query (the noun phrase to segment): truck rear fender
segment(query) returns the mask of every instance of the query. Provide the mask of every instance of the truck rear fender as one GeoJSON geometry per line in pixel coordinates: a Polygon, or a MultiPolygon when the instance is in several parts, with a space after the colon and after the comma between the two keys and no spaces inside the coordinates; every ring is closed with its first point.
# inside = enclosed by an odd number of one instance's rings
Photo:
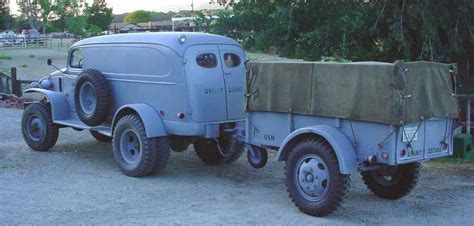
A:
{"type": "Polygon", "coordinates": [[[112,125],[112,134],[118,121],[124,116],[130,114],[137,114],[141,119],[145,127],[146,137],[158,137],[167,136],[168,134],[166,131],[165,127],[160,116],[150,105],[141,103],[142,104],[135,104],[125,105],[119,108],[116,112],[113,118],[112,125]]]}
{"type": "Polygon", "coordinates": [[[340,173],[345,174],[357,173],[357,160],[355,151],[354,147],[349,139],[341,132],[335,128],[330,126],[324,125],[318,125],[316,126],[307,127],[299,129],[291,133],[283,142],[283,143],[279,149],[277,156],[277,161],[285,161],[288,157],[291,150],[297,143],[303,139],[310,137],[319,137],[325,139],[331,146],[335,153],[339,163],[340,173]]]}
{"type": "Polygon", "coordinates": [[[66,119],[69,117],[69,108],[65,94],[60,92],[57,92],[49,90],[37,88],[32,88],[25,90],[25,93],[40,93],[44,95],[49,103],[50,103],[52,115],[53,122],[57,120],[66,119]]]}

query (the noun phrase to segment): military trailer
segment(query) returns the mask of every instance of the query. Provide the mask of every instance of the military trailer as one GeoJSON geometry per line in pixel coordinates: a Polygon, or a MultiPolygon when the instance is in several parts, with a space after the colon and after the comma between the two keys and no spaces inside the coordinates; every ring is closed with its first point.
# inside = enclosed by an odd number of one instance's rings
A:
{"type": "Polygon", "coordinates": [[[283,61],[274,62],[248,62],[246,105],[247,118],[244,133],[240,137],[248,144],[254,165],[263,166],[267,156],[266,149],[278,150],[277,160],[286,161],[285,172],[287,189],[293,201],[299,209],[308,214],[318,216],[328,215],[338,208],[347,192],[350,174],[361,172],[365,184],[375,195],[387,199],[398,199],[408,194],[416,184],[421,161],[452,155],[453,149],[452,141],[454,132],[457,127],[458,107],[457,100],[453,94],[455,72],[455,65],[441,64],[429,62],[391,63],[362,62],[358,63],[334,63],[283,61]]]}
{"type": "Polygon", "coordinates": [[[23,115],[22,130],[25,141],[35,151],[46,151],[53,147],[57,141],[59,128],[69,127],[78,130],[89,130],[93,137],[100,141],[112,142],[116,162],[122,171],[128,176],[143,176],[163,170],[168,161],[170,148],[175,151],[184,151],[192,143],[202,161],[210,165],[233,162],[242,154],[243,148],[236,143],[231,133],[224,132],[234,128],[237,122],[244,120],[243,104],[244,84],[244,67],[245,53],[236,41],[222,36],[198,33],[144,33],[95,37],[77,42],[71,47],[66,68],[58,70],[36,84],[36,88],[28,89],[25,93],[42,93],[45,97],[44,101],[27,105],[23,115]]]}
{"type": "Polygon", "coordinates": [[[191,143],[202,162],[211,165],[229,163],[238,159],[245,149],[251,165],[256,168],[264,167],[268,158],[267,150],[277,150],[277,160],[286,162],[286,185],[291,197],[299,209],[308,214],[316,216],[328,215],[339,207],[349,186],[349,175],[360,171],[369,189],[378,196],[388,199],[398,199],[409,193],[416,183],[420,166],[419,162],[452,154],[452,138],[458,114],[458,104],[452,93],[456,68],[452,65],[425,62],[403,63],[327,63],[294,61],[282,62],[246,62],[245,53],[236,41],[220,36],[198,33],[149,33],[105,36],[82,40],[71,47],[66,68],[56,71],[25,92],[44,94],[44,100],[26,106],[22,120],[22,133],[27,144],[35,151],[47,151],[55,145],[60,128],[68,127],[78,130],[89,130],[98,141],[112,142],[115,160],[122,171],[128,176],[143,176],[163,170],[168,161],[170,150],[184,151],[191,143]]]}

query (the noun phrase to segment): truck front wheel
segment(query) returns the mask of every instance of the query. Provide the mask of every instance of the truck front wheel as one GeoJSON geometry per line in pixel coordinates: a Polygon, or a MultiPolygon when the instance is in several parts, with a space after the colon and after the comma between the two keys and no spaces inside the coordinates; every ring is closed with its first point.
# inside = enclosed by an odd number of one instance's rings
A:
{"type": "Polygon", "coordinates": [[[47,151],[55,145],[58,139],[59,133],[59,127],[53,123],[52,118],[51,109],[49,104],[41,103],[34,103],[27,106],[24,111],[22,117],[21,126],[22,132],[24,139],[29,147],[36,151],[47,151]]]}
{"type": "Polygon", "coordinates": [[[420,164],[418,163],[412,163],[408,164],[395,166],[384,166],[378,170],[365,172],[361,173],[364,181],[367,187],[376,195],[382,198],[394,200],[399,199],[407,195],[415,186],[417,182],[419,172],[420,164]]]}
{"type": "Polygon", "coordinates": [[[338,208],[342,203],[348,189],[350,180],[349,175],[344,175],[339,172],[339,164],[336,156],[330,145],[325,141],[321,139],[306,139],[295,145],[290,154],[286,162],[285,168],[286,180],[286,186],[292,200],[299,209],[304,213],[315,216],[325,216],[330,214],[338,208]]]}
{"type": "Polygon", "coordinates": [[[119,120],[114,130],[113,139],[113,150],[115,159],[119,167],[126,176],[139,177],[162,171],[165,167],[169,160],[170,148],[168,137],[164,137],[150,138],[146,136],[145,128],[139,116],[132,114],[125,116],[119,120]]]}

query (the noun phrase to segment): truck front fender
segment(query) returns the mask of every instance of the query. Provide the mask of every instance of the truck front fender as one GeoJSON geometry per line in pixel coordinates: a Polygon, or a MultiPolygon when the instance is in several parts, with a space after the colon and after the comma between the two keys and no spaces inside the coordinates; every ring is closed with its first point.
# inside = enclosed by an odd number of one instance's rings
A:
{"type": "Polygon", "coordinates": [[[142,104],[135,104],[125,105],[119,108],[114,115],[112,123],[112,133],[114,132],[115,126],[120,119],[124,116],[128,114],[138,114],[142,121],[145,127],[146,137],[158,137],[167,136],[168,134],[166,131],[165,127],[159,114],[150,105],[141,103],[142,104]]]}
{"type": "Polygon", "coordinates": [[[277,161],[284,161],[287,159],[293,145],[297,143],[300,138],[310,136],[314,136],[321,137],[327,141],[331,146],[335,153],[339,163],[340,173],[345,174],[357,173],[357,162],[356,153],[353,145],[349,139],[341,132],[335,128],[327,125],[318,125],[316,126],[307,127],[299,129],[291,133],[283,142],[279,149],[277,156],[277,161]]]}
{"type": "Polygon", "coordinates": [[[25,93],[40,93],[44,95],[49,103],[50,103],[52,115],[53,122],[57,120],[67,119],[69,116],[69,108],[66,97],[64,93],[38,88],[32,88],[25,90],[25,93]]]}

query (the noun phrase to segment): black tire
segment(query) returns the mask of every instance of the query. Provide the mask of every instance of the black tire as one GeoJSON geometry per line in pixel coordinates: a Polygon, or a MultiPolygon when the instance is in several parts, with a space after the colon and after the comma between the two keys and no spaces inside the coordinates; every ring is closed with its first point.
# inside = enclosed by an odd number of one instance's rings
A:
{"type": "MultiPolygon", "coordinates": [[[[314,216],[325,216],[332,213],[342,204],[349,187],[350,179],[349,175],[344,175],[339,172],[339,164],[336,155],[330,146],[326,141],[318,139],[307,139],[301,141],[297,144],[292,149],[285,166],[286,184],[287,190],[291,199],[300,210],[305,213],[314,216]],[[323,172],[326,172],[327,179],[320,179],[317,173],[315,177],[312,172],[308,183],[315,183],[321,181],[319,184],[324,192],[318,197],[310,197],[311,195],[307,194],[300,185],[300,172],[299,168],[304,164],[312,161],[305,161],[311,157],[319,160],[318,164],[313,164],[323,172]]],[[[308,176],[304,176],[301,178],[308,178],[308,176]]]]}
{"type": "Polygon", "coordinates": [[[110,143],[112,141],[112,137],[107,136],[100,133],[96,131],[90,131],[90,133],[97,141],[102,142],[110,143]]]}
{"type": "Polygon", "coordinates": [[[23,137],[28,146],[32,149],[36,151],[47,151],[53,147],[56,143],[58,139],[59,133],[59,127],[53,123],[52,118],[51,110],[49,104],[41,103],[35,103],[27,106],[24,111],[22,116],[22,120],[21,124],[23,137]],[[39,123],[43,123],[40,127],[39,123]]]}
{"type": "Polygon", "coordinates": [[[217,165],[221,164],[225,162],[225,156],[222,156],[218,149],[216,140],[206,139],[199,139],[193,143],[194,149],[197,155],[201,160],[203,162],[207,165],[217,165]]]}
{"type": "MultiPolygon", "coordinates": [[[[243,146],[241,143],[237,144],[236,151],[229,156],[223,156],[219,150],[217,141],[214,139],[199,139],[193,143],[194,149],[197,155],[201,160],[203,162],[207,165],[218,165],[227,163],[231,163],[235,161],[242,155],[243,151],[243,146]]],[[[221,146],[225,149],[230,148],[230,141],[227,139],[219,138],[218,141],[221,142],[221,146]]]]}
{"type": "Polygon", "coordinates": [[[418,178],[419,173],[420,165],[419,163],[411,163],[409,164],[401,165],[394,167],[387,167],[389,168],[374,171],[362,172],[362,177],[368,189],[377,196],[385,199],[394,200],[399,199],[405,196],[410,193],[412,189],[416,186],[418,178]]]}
{"type": "Polygon", "coordinates": [[[92,126],[96,126],[102,124],[107,118],[109,114],[109,110],[111,106],[111,100],[110,87],[106,79],[102,73],[96,70],[89,69],[82,72],[79,76],[76,83],[74,96],[75,104],[75,108],[78,115],[81,121],[87,125],[92,126]],[[91,86],[96,98],[90,98],[91,100],[95,100],[95,107],[90,107],[87,112],[84,106],[88,106],[88,103],[84,103],[81,100],[81,92],[85,92],[83,86],[87,88],[91,86]]]}
{"type": "Polygon", "coordinates": [[[266,149],[261,147],[259,147],[252,145],[253,150],[254,149],[253,153],[254,151],[255,156],[253,156],[251,151],[248,151],[247,154],[247,159],[249,163],[253,168],[258,169],[262,168],[267,164],[268,158],[268,153],[266,149]]]}
{"type": "Polygon", "coordinates": [[[239,142],[236,147],[236,149],[234,153],[224,162],[228,164],[229,164],[234,162],[238,160],[242,155],[244,152],[244,144],[239,142]]]}
{"type": "Polygon", "coordinates": [[[133,177],[140,177],[149,175],[153,173],[159,173],[165,168],[169,160],[170,150],[168,137],[148,138],[146,135],[145,128],[139,116],[134,114],[124,116],[124,117],[119,120],[114,130],[113,141],[113,150],[116,163],[125,175],[133,177]],[[134,143],[133,147],[127,145],[131,144],[134,143]],[[129,147],[123,149],[121,147],[129,147]],[[130,139],[131,136],[134,139],[130,139]]]}

